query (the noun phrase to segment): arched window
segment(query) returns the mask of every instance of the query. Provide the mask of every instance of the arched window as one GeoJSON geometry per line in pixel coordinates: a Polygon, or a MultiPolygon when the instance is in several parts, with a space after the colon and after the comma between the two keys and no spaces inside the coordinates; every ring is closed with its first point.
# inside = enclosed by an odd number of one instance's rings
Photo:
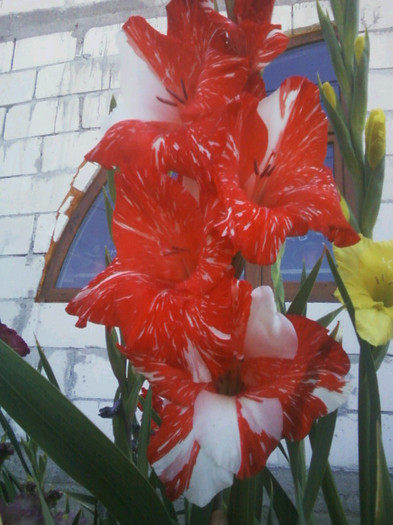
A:
{"type": "MultiPolygon", "coordinates": [[[[108,232],[104,198],[101,190],[106,181],[106,171],[101,169],[71,216],[61,238],[48,258],[37,300],[42,301],[68,301],[101,270],[105,267],[105,246],[114,256],[115,250],[108,232]]],[[[316,82],[318,73],[322,81],[329,81],[334,87],[339,97],[339,91],[327,49],[320,32],[313,32],[293,37],[287,51],[265,69],[264,78],[268,92],[274,91],[287,76],[299,75],[308,77],[311,81],[316,82]]],[[[321,234],[310,232],[303,237],[289,238],[287,241],[285,255],[282,262],[282,270],[285,283],[286,297],[291,299],[298,289],[304,260],[307,271],[312,268],[322,251],[325,240],[321,234]]],[[[332,169],[338,185],[349,202],[353,204],[349,177],[346,176],[342,158],[332,130],[330,130],[326,164],[332,169]]],[[[311,300],[328,301],[335,287],[327,263],[323,263],[311,300]]],[[[245,277],[255,286],[270,282],[270,268],[246,264],[245,277]]]]}

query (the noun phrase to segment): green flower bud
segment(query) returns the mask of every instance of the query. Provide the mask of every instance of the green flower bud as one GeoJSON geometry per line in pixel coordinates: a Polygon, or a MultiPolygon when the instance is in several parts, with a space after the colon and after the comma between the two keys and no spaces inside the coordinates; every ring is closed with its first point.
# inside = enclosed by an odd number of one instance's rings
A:
{"type": "Polygon", "coordinates": [[[355,56],[357,64],[359,64],[361,58],[364,50],[365,44],[365,40],[364,36],[360,36],[360,35],[356,38],[355,43],[355,56]]]}
{"type": "Polygon", "coordinates": [[[335,91],[331,84],[329,82],[325,82],[322,86],[322,89],[325,96],[330,105],[331,105],[333,109],[336,109],[336,104],[337,104],[335,91]]]}
{"type": "Polygon", "coordinates": [[[366,152],[367,161],[372,170],[376,168],[383,158],[385,154],[386,142],[386,118],[382,109],[375,109],[371,111],[366,124],[365,130],[366,152]]]}

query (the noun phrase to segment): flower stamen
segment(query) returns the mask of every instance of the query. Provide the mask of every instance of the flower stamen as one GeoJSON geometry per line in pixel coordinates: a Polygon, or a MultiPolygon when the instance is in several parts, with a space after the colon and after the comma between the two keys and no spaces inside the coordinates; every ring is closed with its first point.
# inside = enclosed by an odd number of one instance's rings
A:
{"type": "Polygon", "coordinates": [[[178,95],[173,91],[170,89],[166,87],[166,91],[178,101],[182,104],[184,105],[185,104],[185,100],[184,100],[178,95]]]}
{"type": "Polygon", "coordinates": [[[158,96],[156,96],[156,99],[161,102],[168,105],[175,107],[177,107],[177,104],[175,102],[164,99],[158,96]]]}
{"type": "Polygon", "coordinates": [[[187,90],[186,92],[185,84],[182,78],[181,80],[181,84],[182,88],[185,101],[189,100],[188,99],[187,90]]]}

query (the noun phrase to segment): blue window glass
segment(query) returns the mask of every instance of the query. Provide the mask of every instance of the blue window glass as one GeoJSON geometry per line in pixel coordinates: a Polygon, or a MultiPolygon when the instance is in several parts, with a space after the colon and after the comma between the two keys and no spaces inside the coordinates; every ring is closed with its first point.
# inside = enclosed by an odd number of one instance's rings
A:
{"type": "Polygon", "coordinates": [[[110,236],[108,228],[104,197],[101,191],[86,215],[73,240],[63,264],[56,285],[59,288],[80,288],[84,286],[101,271],[105,268],[105,246],[108,250],[112,259],[116,251],[110,236]]]}

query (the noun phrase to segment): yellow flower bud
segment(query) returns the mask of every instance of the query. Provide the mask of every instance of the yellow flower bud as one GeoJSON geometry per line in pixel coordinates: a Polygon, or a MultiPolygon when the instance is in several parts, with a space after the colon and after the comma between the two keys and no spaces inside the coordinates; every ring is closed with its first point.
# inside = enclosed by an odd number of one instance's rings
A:
{"type": "Polygon", "coordinates": [[[360,34],[355,40],[355,54],[356,62],[359,63],[365,46],[365,40],[364,36],[360,36],[360,34]]]}
{"type": "Polygon", "coordinates": [[[365,127],[366,155],[370,167],[374,170],[382,160],[385,154],[386,142],[386,118],[382,109],[375,109],[371,111],[365,127]]]}
{"type": "Polygon", "coordinates": [[[334,109],[336,109],[336,94],[333,87],[332,86],[329,82],[325,82],[322,86],[322,89],[325,96],[329,103],[333,108],[334,109]]]}

